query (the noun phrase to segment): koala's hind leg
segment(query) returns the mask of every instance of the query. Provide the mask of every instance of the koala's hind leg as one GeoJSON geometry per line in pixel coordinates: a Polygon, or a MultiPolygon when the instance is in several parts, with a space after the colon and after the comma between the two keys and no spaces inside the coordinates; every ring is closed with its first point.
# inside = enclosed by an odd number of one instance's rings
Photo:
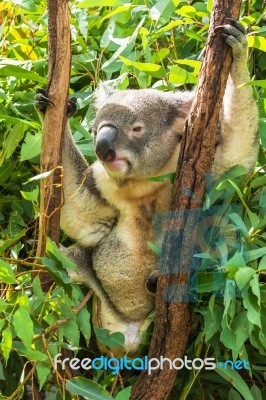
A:
{"type": "Polygon", "coordinates": [[[252,86],[239,87],[250,80],[247,64],[247,42],[244,28],[239,23],[232,19],[227,19],[228,25],[216,27],[216,32],[222,35],[226,42],[232,49],[233,59],[224,97],[223,102],[223,110],[221,116],[221,142],[217,147],[213,171],[217,177],[235,165],[241,165],[245,167],[247,171],[251,171],[256,161],[258,152],[258,112],[252,86]]]}
{"type": "Polygon", "coordinates": [[[60,246],[60,251],[67,255],[70,260],[75,263],[78,267],[78,271],[68,270],[69,277],[75,282],[83,284],[88,287],[93,289],[98,297],[104,302],[108,303],[108,299],[94,270],[92,264],[92,255],[93,249],[88,247],[82,247],[76,244],[75,244],[67,248],[60,246]]]}

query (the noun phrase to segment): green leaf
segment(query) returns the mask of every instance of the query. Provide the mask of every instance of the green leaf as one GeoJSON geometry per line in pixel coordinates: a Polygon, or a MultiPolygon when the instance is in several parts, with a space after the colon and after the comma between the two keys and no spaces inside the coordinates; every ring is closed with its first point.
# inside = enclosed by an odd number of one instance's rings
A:
{"type": "Polygon", "coordinates": [[[235,277],[236,282],[240,290],[242,290],[244,287],[251,279],[255,273],[255,270],[249,267],[245,266],[246,267],[238,268],[240,269],[236,272],[235,277]]]}
{"type": "Polygon", "coordinates": [[[266,80],[253,80],[251,81],[250,81],[240,86],[240,87],[243,86],[243,87],[246,86],[258,86],[264,88],[266,88],[266,80]]]}
{"type": "Polygon", "coordinates": [[[0,114],[0,122],[1,120],[5,122],[5,123],[9,123],[13,125],[14,125],[18,123],[22,123],[27,125],[29,127],[33,127],[31,128],[38,129],[40,126],[40,124],[33,121],[27,121],[26,119],[22,119],[15,117],[4,114],[0,114]]]}
{"type": "Polygon", "coordinates": [[[60,326],[59,329],[60,334],[64,336],[69,344],[73,347],[79,348],[79,344],[80,334],[77,323],[74,319],[70,320],[66,323],[60,326]]]}
{"type": "MultiPolygon", "coordinates": [[[[27,232],[26,229],[24,229],[21,231],[16,235],[13,238],[5,240],[1,246],[0,247],[0,255],[2,255],[8,248],[12,246],[23,237],[25,236],[27,232]]],[[[0,282],[1,280],[1,265],[2,261],[0,258],[0,282]]],[[[4,282],[7,283],[11,283],[11,282],[4,282]]],[[[16,283],[17,282],[13,282],[12,283],[16,283]]],[[[3,264],[6,265],[7,263],[3,264]]]]}
{"type": "Polygon", "coordinates": [[[31,160],[32,159],[39,155],[40,155],[41,149],[42,134],[40,131],[34,134],[28,132],[25,138],[24,142],[21,147],[20,160],[21,161],[31,160]]]}
{"type": "Polygon", "coordinates": [[[215,295],[213,294],[210,299],[208,307],[205,307],[205,309],[199,311],[203,314],[204,320],[204,329],[203,333],[205,336],[205,341],[208,342],[220,328],[223,312],[222,308],[218,306],[215,302],[215,295]]]}
{"type": "Polygon", "coordinates": [[[213,0],[208,0],[207,3],[207,9],[209,13],[211,13],[213,5],[213,0]]]}
{"type": "Polygon", "coordinates": [[[233,352],[233,357],[235,360],[242,351],[243,351],[243,347],[245,342],[250,336],[251,332],[253,328],[253,324],[249,321],[248,317],[248,313],[246,311],[242,311],[234,318],[232,323],[231,326],[232,331],[235,335],[235,342],[233,347],[233,344],[229,344],[230,340],[228,342],[229,346],[226,346],[231,348],[233,352]]]}
{"type": "Polygon", "coordinates": [[[1,313],[6,310],[6,308],[10,305],[3,300],[3,299],[0,299],[0,313],[1,313]]]}
{"type": "Polygon", "coordinates": [[[10,352],[12,348],[12,334],[10,326],[7,327],[7,328],[2,331],[2,335],[1,348],[5,361],[7,362],[10,352]]]}
{"type": "Polygon", "coordinates": [[[5,162],[3,157],[1,161],[1,150],[0,153],[0,185],[1,185],[7,181],[11,176],[11,171],[12,173],[16,165],[9,160],[7,162],[5,159],[5,162]]]}
{"type": "Polygon", "coordinates": [[[76,377],[66,381],[66,389],[73,394],[81,396],[86,399],[91,400],[113,400],[113,397],[104,389],[98,384],[90,380],[83,377],[76,377]]]}
{"type": "Polygon", "coordinates": [[[225,317],[222,321],[222,331],[220,335],[220,340],[224,345],[225,347],[229,347],[233,350],[236,349],[236,342],[237,338],[235,333],[233,331],[230,326],[229,327],[226,321],[225,323],[226,319],[225,317]]]}
{"type": "Polygon", "coordinates": [[[93,8],[104,7],[108,7],[117,6],[123,4],[123,1],[121,0],[86,0],[78,3],[78,7],[81,8],[93,8]]]}
{"type": "Polygon", "coordinates": [[[175,9],[175,6],[172,0],[158,0],[155,4],[150,10],[150,15],[153,20],[157,21],[161,18],[163,22],[168,22],[175,9]]]}
{"type": "Polygon", "coordinates": [[[43,300],[45,299],[45,294],[42,290],[41,284],[39,276],[36,276],[33,281],[32,285],[33,289],[33,292],[38,299],[43,300]]]}
{"type": "Polygon", "coordinates": [[[14,341],[13,344],[14,349],[22,356],[26,357],[29,361],[45,361],[47,360],[47,356],[41,352],[40,351],[25,347],[25,345],[24,344],[20,342],[14,341]]]}
{"type": "Polygon", "coordinates": [[[174,65],[170,68],[169,82],[173,84],[187,84],[191,83],[193,84],[197,83],[197,77],[193,74],[189,72],[184,69],[174,65]]]}
{"type": "Polygon", "coordinates": [[[266,53],[266,38],[262,36],[247,36],[247,40],[248,44],[249,47],[256,48],[262,51],[265,51],[266,53]]]}
{"type": "Polygon", "coordinates": [[[20,191],[21,194],[23,198],[29,201],[36,202],[38,201],[39,193],[39,188],[37,187],[34,189],[33,189],[29,192],[20,191]]]}
{"type": "Polygon", "coordinates": [[[260,302],[261,298],[260,289],[259,276],[258,274],[254,274],[253,277],[250,282],[250,286],[253,294],[257,297],[258,301],[257,302],[260,307],[260,302]]]}
{"type": "Polygon", "coordinates": [[[38,82],[45,85],[47,84],[47,79],[43,77],[42,77],[34,72],[31,72],[21,67],[13,65],[9,65],[5,66],[0,66],[0,76],[5,76],[10,77],[8,76],[13,76],[19,79],[26,79],[32,81],[38,82]]]}
{"type": "Polygon", "coordinates": [[[67,273],[61,266],[54,261],[45,257],[44,256],[41,260],[43,264],[51,274],[55,280],[58,285],[62,285],[62,283],[67,284],[73,283],[72,282],[67,273]]]}
{"type": "Polygon", "coordinates": [[[224,268],[228,273],[228,278],[232,279],[235,278],[235,275],[237,271],[241,268],[246,267],[246,263],[244,259],[242,254],[238,252],[237,252],[224,264],[224,268]]]}
{"type": "Polygon", "coordinates": [[[120,58],[126,66],[131,67],[131,66],[139,70],[140,71],[144,72],[147,74],[156,78],[162,78],[165,76],[166,72],[164,68],[160,65],[155,64],[151,63],[143,63],[139,62],[131,61],[125,58],[126,57],[119,56],[119,60],[120,58]]]}
{"type": "Polygon", "coordinates": [[[225,370],[221,368],[216,368],[215,371],[217,373],[223,378],[235,387],[236,390],[243,396],[245,400],[254,400],[254,399],[247,385],[239,373],[234,370],[230,369],[225,370]]]}
{"type": "Polygon", "coordinates": [[[198,274],[198,280],[197,284],[196,289],[198,293],[205,293],[215,291],[222,289],[225,283],[225,277],[223,273],[224,272],[217,272],[207,271],[209,272],[204,271],[200,271],[198,274]]]}
{"type": "Polygon", "coordinates": [[[195,7],[191,6],[187,5],[189,6],[182,6],[181,8],[177,9],[176,13],[180,15],[185,16],[194,17],[196,15],[196,11],[195,7]]]}
{"type": "Polygon", "coordinates": [[[124,389],[120,392],[119,392],[115,398],[115,400],[129,400],[130,398],[132,387],[130,386],[124,389]]]}
{"type": "Polygon", "coordinates": [[[32,0],[12,0],[13,3],[20,6],[21,7],[28,11],[33,12],[33,13],[37,11],[37,8],[34,1],[32,0]]]}
{"type": "Polygon", "coordinates": [[[261,176],[254,179],[251,183],[251,187],[254,188],[260,187],[266,185],[266,175],[262,176],[261,176]]]}
{"type": "Polygon", "coordinates": [[[125,337],[124,337],[123,333],[119,332],[112,333],[108,330],[102,328],[94,327],[94,331],[97,338],[101,343],[105,345],[111,349],[115,347],[119,347],[124,345],[125,341],[125,337]]]}
{"type": "Polygon", "coordinates": [[[259,387],[254,384],[253,384],[251,388],[251,392],[253,396],[254,399],[257,400],[263,400],[263,397],[259,387]]]}
{"type": "Polygon", "coordinates": [[[175,179],[176,174],[174,173],[171,173],[162,175],[158,176],[155,176],[147,178],[148,181],[152,181],[161,182],[169,181],[169,183],[173,184],[175,179]]]}
{"type": "Polygon", "coordinates": [[[243,193],[242,195],[241,191],[235,183],[230,179],[228,179],[228,182],[232,185],[239,197],[248,214],[249,218],[253,228],[256,228],[259,223],[259,219],[258,217],[255,213],[251,212],[243,198],[243,193]]]}
{"type": "Polygon", "coordinates": [[[17,283],[15,276],[11,267],[8,263],[0,259],[0,282],[9,284],[13,284],[17,283]]]}
{"type": "Polygon", "coordinates": [[[266,256],[264,256],[260,261],[258,268],[258,270],[266,270],[266,256]]]}
{"type": "Polygon", "coordinates": [[[180,60],[179,59],[175,61],[177,62],[175,63],[183,65],[187,65],[194,68],[194,74],[197,75],[198,75],[199,72],[201,67],[202,63],[201,61],[188,59],[180,60]]]}
{"type": "Polygon", "coordinates": [[[76,264],[71,261],[64,253],[65,252],[61,252],[54,241],[53,241],[49,238],[47,238],[46,247],[46,251],[49,257],[55,260],[55,261],[59,261],[61,263],[62,267],[72,270],[76,271],[78,269],[77,268],[76,264]]]}
{"type": "Polygon", "coordinates": [[[162,35],[163,33],[168,31],[178,26],[186,24],[184,23],[186,22],[181,20],[177,20],[175,21],[171,21],[171,22],[167,24],[163,27],[155,31],[151,36],[150,42],[152,42],[162,35]]]}
{"type": "Polygon", "coordinates": [[[244,238],[247,238],[249,235],[248,231],[241,217],[236,213],[232,213],[228,215],[228,216],[235,225],[238,230],[240,231],[244,238]]]}
{"type": "Polygon", "coordinates": [[[232,388],[231,388],[229,392],[229,395],[228,400],[243,400],[243,399],[237,391],[232,388]]]}
{"type": "Polygon", "coordinates": [[[4,158],[7,159],[12,155],[22,138],[23,138],[26,127],[26,124],[20,122],[13,126],[13,127],[5,140],[4,145],[4,158]]]}
{"type": "Polygon", "coordinates": [[[235,299],[235,281],[228,279],[226,281],[224,293],[224,311],[223,318],[227,313],[227,312],[232,300],[235,299]]]}
{"type": "Polygon", "coordinates": [[[245,308],[247,311],[247,315],[248,319],[252,324],[257,325],[260,329],[261,327],[260,308],[258,304],[256,296],[249,290],[248,293],[248,295],[243,298],[243,304],[245,308]]]}
{"type": "MultiPolygon", "coordinates": [[[[266,148],[266,118],[260,118],[259,123],[259,130],[260,136],[262,147],[266,148]]],[[[265,82],[265,89],[266,87],[266,79],[265,82]]]]}
{"type": "Polygon", "coordinates": [[[244,257],[247,263],[248,263],[262,257],[266,255],[266,247],[256,249],[247,251],[244,253],[244,257]]]}
{"type": "Polygon", "coordinates": [[[39,390],[41,390],[47,378],[51,372],[51,367],[49,367],[49,364],[46,359],[46,361],[38,361],[37,365],[36,363],[37,378],[38,376],[39,386],[39,390]]]}
{"type": "Polygon", "coordinates": [[[137,5],[127,4],[126,5],[120,6],[110,12],[103,17],[99,22],[99,24],[102,24],[106,19],[110,19],[111,17],[120,13],[124,13],[125,12],[131,8],[137,7],[135,6],[137,5]]]}
{"type": "Polygon", "coordinates": [[[150,248],[158,257],[161,253],[161,248],[157,245],[155,245],[155,244],[151,242],[147,242],[147,247],[150,248]]]}
{"type": "MultiPolygon", "coordinates": [[[[142,18],[131,36],[123,39],[123,42],[113,54],[111,58],[104,62],[101,68],[103,71],[108,72],[111,67],[109,66],[112,64],[118,61],[118,57],[123,53],[125,52],[129,54],[133,48],[140,29],[144,23],[145,18],[142,18]]],[[[119,62],[121,62],[120,59],[119,62]]]]}
{"type": "Polygon", "coordinates": [[[30,311],[29,298],[27,294],[24,292],[22,292],[17,298],[17,305],[18,303],[19,307],[26,308],[29,313],[30,311]]]}
{"type": "Polygon", "coordinates": [[[13,315],[12,320],[16,334],[21,340],[22,342],[25,346],[27,350],[31,349],[31,345],[34,334],[33,327],[33,323],[30,316],[28,308],[23,307],[18,308],[13,315]]]}
{"type": "Polygon", "coordinates": [[[78,326],[84,337],[86,341],[87,347],[89,344],[89,343],[91,335],[91,330],[90,315],[89,311],[85,308],[84,308],[80,310],[77,315],[77,322],[78,326]]]}

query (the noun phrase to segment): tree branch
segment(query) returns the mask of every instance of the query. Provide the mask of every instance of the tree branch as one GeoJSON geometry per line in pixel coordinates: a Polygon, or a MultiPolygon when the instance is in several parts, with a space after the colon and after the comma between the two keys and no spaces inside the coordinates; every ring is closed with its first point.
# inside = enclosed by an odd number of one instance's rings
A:
{"type": "Polygon", "coordinates": [[[47,0],[48,16],[48,27],[49,39],[48,43],[49,61],[48,88],[49,98],[55,106],[48,106],[45,116],[43,127],[43,133],[41,157],[41,172],[54,170],[52,174],[41,181],[39,232],[38,241],[37,256],[44,256],[47,236],[58,243],[59,240],[60,228],[61,189],[63,172],[61,164],[61,156],[62,138],[66,122],[67,101],[69,86],[71,54],[70,45],[69,11],[67,0],[47,0]]]}
{"type": "MultiPolygon", "coordinates": [[[[232,59],[231,50],[218,35],[214,35],[214,28],[224,23],[227,17],[239,19],[241,0],[215,0],[212,15],[209,32],[209,36],[196,95],[190,114],[186,122],[177,168],[176,180],[174,184],[171,211],[166,232],[165,232],[160,263],[160,270],[161,274],[159,278],[156,299],[156,317],[154,331],[150,347],[149,358],[159,358],[162,356],[170,359],[183,358],[189,333],[190,312],[188,306],[187,285],[190,273],[190,267],[192,263],[193,235],[197,221],[198,214],[204,198],[206,186],[206,174],[210,173],[214,158],[215,150],[215,138],[223,97],[232,59]]],[[[150,376],[146,370],[142,372],[138,381],[133,389],[131,400],[164,400],[168,398],[176,377],[176,370],[165,369],[155,369],[150,376]]]]}

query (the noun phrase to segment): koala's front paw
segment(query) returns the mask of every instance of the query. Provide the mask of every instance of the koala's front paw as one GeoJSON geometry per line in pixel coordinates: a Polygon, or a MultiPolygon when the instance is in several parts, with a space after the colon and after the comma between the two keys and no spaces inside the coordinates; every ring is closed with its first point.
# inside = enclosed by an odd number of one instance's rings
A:
{"type": "Polygon", "coordinates": [[[77,110],[77,99],[76,97],[72,97],[68,99],[67,113],[67,117],[69,118],[75,115],[77,110]]]}
{"type": "Polygon", "coordinates": [[[220,33],[222,37],[224,37],[227,44],[232,48],[233,56],[235,58],[241,55],[246,55],[247,51],[247,42],[245,34],[245,29],[240,23],[235,20],[231,18],[227,18],[226,21],[228,24],[221,26],[217,26],[215,29],[215,33],[220,33]]]}
{"type": "MultiPolygon", "coordinates": [[[[34,98],[34,105],[36,110],[40,113],[44,115],[46,111],[47,106],[49,105],[54,106],[54,103],[50,100],[48,96],[48,92],[44,89],[37,89],[36,94],[34,98]]],[[[77,99],[74,97],[68,99],[67,112],[67,117],[69,118],[75,115],[77,109],[76,105],[77,99]]]]}
{"type": "Polygon", "coordinates": [[[48,92],[44,89],[37,89],[36,94],[34,98],[34,105],[36,110],[42,114],[45,114],[47,106],[50,105],[54,106],[54,104],[48,97],[48,92]]]}

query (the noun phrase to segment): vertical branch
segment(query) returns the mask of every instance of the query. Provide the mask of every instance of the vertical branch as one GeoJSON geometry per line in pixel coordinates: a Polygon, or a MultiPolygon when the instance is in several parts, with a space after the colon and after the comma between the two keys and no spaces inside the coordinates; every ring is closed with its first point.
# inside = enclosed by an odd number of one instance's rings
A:
{"type": "MultiPolygon", "coordinates": [[[[209,32],[209,36],[196,95],[186,125],[178,162],[176,180],[174,184],[171,211],[163,242],[160,269],[161,273],[158,283],[156,299],[156,317],[154,331],[150,347],[149,358],[155,358],[160,359],[161,356],[172,360],[183,357],[188,339],[190,315],[188,305],[188,298],[187,287],[192,263],[193,235],[197,221],[198,211],[201,207],[205,192],[206,184],[206,174],[211,172],[215,151],[215,139],[223,97],[232,60],[231,50],[218,35],[214,35],[214,27],[223,24],[228,17],[239,19],[241,0],[215,0],[212,15],[209,32]]],[[[133,390],[131,400],[164,400],[168,398],[176,377],[176,370],[168,370],[165,362],[165,368],[153,370],[150,376],[146,371],[142,371],[140,377],[133,390]]]]}
{"type": "Polygon", "coordinates": [[[43,133],[41,157],[41,172],[53,171],[50,175],[41,181],[41,191],[39,229],[37,255],[40,256],[44,255],[47,235],[56,242],[59,242],[60,224],[61,190],[62,173],[61,156],[62,138],[66,122],[67,99],[69,86],[71,54],[70,47],[70,36],[69,15],[68,0],[47,0],[48,16],[48,46],[49,60],[48,91],[49,97],[55,106],[48,106],[45,116],[43,127],[43,133]]]}

